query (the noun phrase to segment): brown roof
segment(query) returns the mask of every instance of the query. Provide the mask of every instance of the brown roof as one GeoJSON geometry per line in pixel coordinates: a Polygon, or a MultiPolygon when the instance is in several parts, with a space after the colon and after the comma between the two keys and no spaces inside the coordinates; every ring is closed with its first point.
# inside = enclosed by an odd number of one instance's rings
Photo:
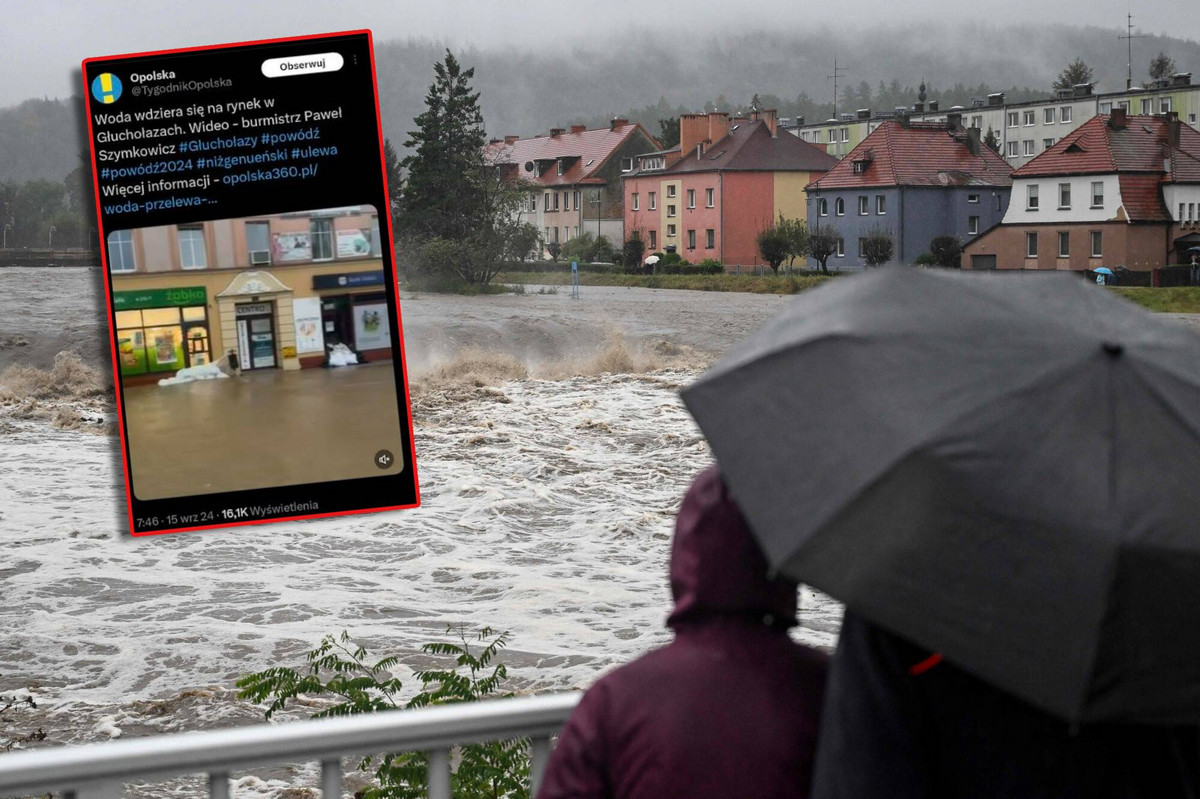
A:
{"type": "Polygon", "coordinates": [[[698,157],[694,149],[667,168],[634,173],[663,175],[717,171],[778,171],[825,172],[838,163],[835,157],[789,133],[772,136],[766,122],[762,120],[751,121],[736,120],[726,135],[710,145],[698,157]]]}
{"type": "Polygon", "coordinates": [[[1177,149],[1168,144],[1168,123],[1164,116],[1127,115],[1125,128],[1113,128],[1110,123],[1111,115],[1100,115],[1092,118],[1016,171],[1014,177],[1025,177],[1122,172],[1139,172],[1156,173],[1165,176],[1164,163],[1168,158],[1172,160],[1172,173],[1167,179],[1179,182],[1200,182],[1200,133],[1187,125],[1180,124],[1180,145],[1177,149]]]}
{"type": "Polygon", "coordinates": [[[899,186],[1012,186],[1012,167],[1002,158],[981,142],[978,154],[971,154],[965,131],[950,129],[947,124],[914,122],[906,124],[893,120],[883,122],[824,176],[811,184],[809,188],[822,189],[899,186]],[[854,172],[854,161],[867,161],[865,171],[854,172]]]}
{"type": "Polygon", "coordinates": [[[637,122],[612,128],[608,127],[572,133],[566,132],[553,136],[541,136],[518,140],[512,144],[506,144],[502,141],[489,144],[486,149],[497,164],[515,164],[522,176],[543,186],[567,186],[581,183],[602,185],[604,181],[594,175],[629,138],[640,130],[656,149],[659,143],[637,122]],[[524,171],[524,163],[551,162],[540,177],[535,178],[533,173],[524,171]],[[561,158],[569,159],[562,175],[557,175],[557,161],[561,158]]]}

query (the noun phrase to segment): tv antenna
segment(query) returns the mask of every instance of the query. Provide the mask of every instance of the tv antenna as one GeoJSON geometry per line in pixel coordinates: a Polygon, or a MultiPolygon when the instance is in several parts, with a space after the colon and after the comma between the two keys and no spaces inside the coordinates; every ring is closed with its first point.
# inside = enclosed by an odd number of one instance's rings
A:
{"type": "Polygon", "coordinates": [[[1119,40],[1123,39],[1127,41],[1127,81],[1126,88],[1128,92],[1132,87],[1132,40],[1136,38],[1150,38],[1150,36],[1145,34],[1133,34],[1132,17],[1131,12],[1127,14],[1127,33],[1123,35],[1117,35],[1119,40]]]}
{"type": "Polygon", "coordinates": [[[833,117],[836,121],[838,117],[837,113],[838,91],[838,79],[846,76],[846,72],[838,66],[837,55],[835,50],[833,74],[826,76],[827,79],[833,79],[833,117]]]}

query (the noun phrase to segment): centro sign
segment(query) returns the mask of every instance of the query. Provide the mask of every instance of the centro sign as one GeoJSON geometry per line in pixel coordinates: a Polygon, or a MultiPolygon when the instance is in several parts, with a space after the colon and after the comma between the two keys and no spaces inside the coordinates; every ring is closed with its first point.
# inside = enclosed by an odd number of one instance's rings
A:
{"type": "Polygon", "coordinates": [[[256,303],[254,304],[244,304],[236,306],[235,315],[239,317],[265,315],[269,315],[271,311],[270,303],[256,303]]]}

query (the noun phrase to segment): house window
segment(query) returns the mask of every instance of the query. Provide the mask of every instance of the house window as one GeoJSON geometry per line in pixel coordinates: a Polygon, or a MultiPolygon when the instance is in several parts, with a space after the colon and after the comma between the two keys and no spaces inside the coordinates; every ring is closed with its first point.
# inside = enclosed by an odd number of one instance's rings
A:
{"type": "Polygon", "coordinates": [[[649,230],[649,240],[650,250],[653,251],[657,249],[657,230],[649,230]]]}
{"type": "Polygon", "coordinates": [[[1024,126],[1033,126],[1036,122],[1036,114],[1034,110],[1029,110],[1024,112],[1024,116],[1023,121],[1024,126]]]}
{"type": "Polygon", "coordinates": [[[818,200],[819,216],[828,216],[828,207],[826,198],[822,198],[818,200]]]}
{"type": "Polygon", "coordinates": [[[656,202],[656,192],[649,192],[649,210],[656,210],[657,207],[656,202]]]}
{"type": "Polygon", "coordinates": [[[1059,123],[1070,123],[1072,120],[1072,107],[1068,106],[1059,108],[1059,123]]]}
{"type": "Polygon", "coordinates": [[[979,216],[968,216],[968,235],[976,235],[979,231],[979,216]]]}
{"type": "Polygon", "coordinates": [[[579,236],[580,228],[577,224],[575,227],[574,225],[574,230],[573,234],[576,238],[577,237],[579,236]]]}
{"type": "Polygon", "coordinates": [[[674,238],[676,235],[676,224],[669,224],[667,227],[667,234],[666,234],[668,238],[674,238]]]}
{"type": "Polygon", "coordinates": [[[1002,210],[1002,198],[999,194],[995,194],[995,210],[999,212],[1002,210]]]}
{"type": "Polygon", "coordinates": [[[560,200],[558,192],[553,192],[553,210],[558,211],[560,206],[560,200]]]}
{"type": "Polygon", "coordinates": [[[864,258],[865,256],[866,238],[861,236],[858,240],[858,254],[857,252],[859,258],[864,258]]]}
{"type": "Polygon", "coordinates": [[[715,246],[715,229],[706,229],[706,249],[713,249],[715,246]]]}
{"type": "Polygon", "coordinates": [[[693,229],[689,229],[687,232],[687,245],[688,249],[696,249],[696,231],[693,229]]]}
{"type": "Polygon", "coordinates": [[[1190,113],[1188,119],[1189,124],[1196,125],[1197,123],[1197,113],[1190,113]]]}
{"type": "Polygon", "coordinates": [[[834,129],[828,129],[828,142],[833,143],[837,141],[837,131],[834,129]]]}
{"type": "Polygon", "coordinates": [[[673,198],[676,197],[676,185],[672,184],[668,184],[667,188],[667,192],[666,196],[669,198],[673,198]]]}
{"type": "Polygon", "coordinates": [[[835,216],[843,216],[845,212],[844,207],[844,199],[839,197],[835,199],[835,216]]]}
{"type": "Polygon", "coordinates": [[[1008,127],[1018,127],[1019,123],[1019,116],[1018,112],[1008,112],[1007,117],[1007,123],[1008,127]]]}
{"type": "Polygon", "coordinates": [[[1101,102],[1099,105],[1099,113],[1104,114],[1110,114],[1112,110],[1112,102],[1101,102]]]}
{"type": "Polygon", "coordinates": [[[551,230],[549,226],[544,228],[545,233],[544,238],[548,243],[551,239],[551,230]]]}
{"type": "Polygon", "coordinates": [[[1067,183],[1061,183],[1058,185],[1059,195],[1059,201],[1058,208],[1061,210],[1068,210],[1071,206],[1071,184],[1067,183]]]}
{"type": "Polygon", "coordinates": [[[967,199],[968,203],[976,204],[980,202],[980,194],[968,194],[967,199]]]}
{"type": "Polygon", "coordinates": [[[1159,113],[1167,113],[1171,111],[1171,97],[1163,97],[1159,99],[1159,113]]]}
{"type": "Polygon", "coordinates": [[[840,238],[837,241],[836,253],[836,257],[845,257],[844,239],[840,238]]]}
{"type": "Polygon", "coordinates": [[[1102,208],[1104,204],[1104,196],[1103,191],[1104,185],[1102,181],[1096,181],[1091,183],[1091,208],[1102,208]]]}
{"type": "Polygon", "coordinates": [[[869,207],[868,196],[858,196],[858,211],[859,215],[867,215],[869,211],[869,207]]]}
{"type": "Polygon", "coordinates": [[[687,192],[687,206],[689,209],[693,209],[696,207],[695,198],[695,190],[690,188],[687,192]]]}
{"type": "Polygon", "coordinates": [[[1019,142],[1015,141],[1011,141],[1007,143],[1007,157],[1017,157],[1019,154],[1019,142]]]}
{"type": "Polygon", "coordinates": [[[1027,202],[1026,209],[1029,211],[1035,211],[1039,210],[1039,203],[1038,184],[1031,184],[1027,186],[1027,202]]]}
{"type": "MultiPolygon", "coordinates": [[[[202,227],[178,227],[178,237],[181,265],[183,269],[202,269],[206,267],[206,253],[204,235],[202,227]]],[[[314,260],[315,258],[315,241],[314,243],[314,260]]]]}
{"type": "MultiPolygon", "coordinates": [[[[570,210],[571,207],[570,202],[570,193],[566,191],[562,192],[564,210],[570,210]]],[[[578,210],[578,206],[576,206],[576,210],[578,210]]]]}
{"type": "Polygon", "coordinates": [[[978,129],[982,129],[982,123],[983,117],[980,115],[976,115],[971,117],[971,126],[978,129]]]}
{"type": "Polygon", "coordinates": [[[557,175],[561,176],[563,173],[563,160],[558,158],[557,163],[557,175]]]}
{"type": "Polygon", "coordinates": [[[1091,257],[1098,258],[1102,256],[1102,231],[1093,231],[1090,233],[1091,247],[1091,257]]]}
{"type": "Polygon", "coordinates": [[[634,159],[632,157],[628,158],[621,158],[621,172],[629,172],[633,170],[634,159]]]}
{"type": "Polygon", "coordinates": [[[1035,140],[1023,140],[1023,154],[1028,156],[1029,155],[1033,155],[1035,152],[1035,140]]]}
{"type": "Polygon", "coordinates": [[[849,128],[843,128],[841,131],[841,142],[848,142],[850,137],[849,134],[850,133],[849,128]]]}
{"type": "Polygon", "coordinates": [[[883,195],[876,195],[876,214],[881,215],[886,214],[886,197],[883,195]]]}
{"type": "Polygon", "coordinates": [[[571,236],[570,226],[563,226],[563,241],[565,242],[570,240],[571,236]]]}
{"type": "Polygon", "coordinates": [[[1141,109],[1141,114],[1148,115],[1153,112],[1153,100],[1149,98],[1145,98],[1140,101],[1141,109]]]}
{"type": "Polygon", "coordinates": [[[676,217],[676,204],[669,204],[667,207],[667,217],[676,217]]]}
{"type": "Polygon", "coordinates": [[[326,218],[310,220],[310,232],[312,255],[313,261],[330,260],[334,259],[333,236],[333,219],[326,218]]]}
{"type": "Polygon", "coordinates": [[[632,195],[632,210],[636,211],[640,210],[639,201],[639,193],[635,192],[632,195]]]}
{"type": "Polygon", "coordinates": [[[1037,232],[1026,232],[1026,258],[1036,258],[1038,255],[1038,249],[1037,232]]]}
{"type": "Polygon", "coordinates": [[[551,206],[550,193],[546,192],[544,195],[544,211],[551,211],[551,206]]]}
{"type": "Polygon", "coordinates": [[[1194,221],[1196,217],[1194,215],[1194,211],[1197,205],[1193,203],[1188,203],[1188,221],[1194,221]]]}
{"type": "Polygon", "coordinates": [[[131,272],[135,271],[134,251],[132,237],[132,231],[127,230],[111,232],[108,237],[108,260],[110,271],[116,273],[131,272]]]}
{"type": "Polygon", "coordinates": [[[1184,203],[1180,201],[1179,206],[1179,213],[1176,220],[1181,222],[1185,220],[1184,213],[1184,203]]]}
{"type": "Polygon", "coordinates": [[[712,188],[707,188],[706,191],[706,207],[710,208],[714,207],[714,200],[715,190],[712,188]]]}
{"type": "Polygon", "coordinates": [[[1063,231],[1058,233],[1058,256],[1061,258],[1065,258],[1069,257],[1069,232],[1063,231]]]}
{"type": "Polygon", "coordinates": [[[1043,109],[1043,124],[1051,124],[1055,123],[1056,109],[1052,107],[1043,109]]]}
{"type": "Polygon", "coordinates": [[[574,191],[574,205],[576,210],[579,210],[580,206],[580,199],[581,199],[579,191],[574,191]]]}
{"type": "Polygon", "coordinates": [[[555,242],[559,242],[560,238],[559,232],[559,228],[556,226],[552,228],[553,232],[553,237],[555,242]]]}
{"type": "Polygon", "coordinates": [[[1043,150],[1047,150],[1051,148],[1054,144],[1055,140],[1052,138],[1045,138],[1043,141],[1043,150]]]}
{"type": "MultiPolygon", "coordinates": [[[[268,222],[246,222],[245,229],[248,260],[250,265],[271,264],[271,246],[268,222]]],[[[372,250],[374,254],[378,243],[378,218],[373,216],[372,237],[372,250]]]]}

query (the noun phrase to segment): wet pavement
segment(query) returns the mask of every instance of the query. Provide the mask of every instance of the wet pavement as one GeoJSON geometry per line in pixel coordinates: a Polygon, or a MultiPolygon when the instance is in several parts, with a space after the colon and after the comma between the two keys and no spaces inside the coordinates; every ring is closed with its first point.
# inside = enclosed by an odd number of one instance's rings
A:
{"type": "Polygon", "coordinates": [[[132,487],[139,499],[152,499],[377,476],[399,470],[399,460],[387,469],[379,469],[373,458],[381,448],[401,453],[396,394],[390,361],[331,369],[318,368],[295,371],[270,370],[244,373],[237,377],[163,386],[150,384],[125,389],[125,414],[132,465],[132,487]]]}

